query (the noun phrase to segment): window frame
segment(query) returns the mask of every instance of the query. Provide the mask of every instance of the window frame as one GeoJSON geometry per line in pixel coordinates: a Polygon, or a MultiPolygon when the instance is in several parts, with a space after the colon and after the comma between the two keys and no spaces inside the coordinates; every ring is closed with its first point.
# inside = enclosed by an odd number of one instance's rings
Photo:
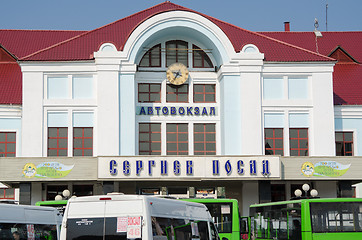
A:
{"type": "Polygon", "coordinates": [[[137,85],[137,90],[138,102],[141,103],[161,103],[162,93],[162,84],[160,83],[149,83],[139,82],[137,85]],[[160,87],[160,91],[158,92],[151,92],[151,85],[156,85],[160,87]],[[147,93],[148,93],[148,101],[140,101],[140,93],[143,94],[147,95],[147,93]],[[140,92],[140,86],[142,86],[143,85],[148,85],[149,92],[148,90],[148,92],[140,92]],[[151,94],[159,94],[159,101],[151,101],[151,94]]]}
{"type": "Polygon", "coordinates": [[[68,136],[68,127],[47,127],[47,157],[60,157],[64,157],[68,156],[68,146],[69,141],[68,136]],[[49,145],[49,140],[51,139],[56,139],[57,141],[57,147],[55,148],[50,148],[49,145]],[[59,140],[61,140],[62,139],[66,139],[67,141],[66,145],[67,147],[65,148],[60,148],[59,145],[59,140]],[[50,137],[49,134],[49,130],[52,129],[57,129],[57,136],[55,137],[50,137]],[[60,137],[59,134],[59,130],[62,129],[66,129],[67,131],[66,137],[60,137]],[[57,150],[57,155],[49,155],[49,150],[57,150]],[[61,155],[61,156],[59,154],[59,150],[66,150],[67,154],[65,156],[61,155]]]}
{"type": "Polygon", "coordinates": [[[73,156],[93,156],[93,146],[94,138],[93,140],[94,132],[93,127],[74,127],[72,128],[73,132],[73,143],[72,141],[73,149],[73,156]],[[81,139],[82,141],[82,147],[80,148],[76,148],[74,142],[75,144],[76,139],[81,139]],[[85,137],[84,134],[84,130],[87,129],[91,129],[92,135],[91,137],[85,137]],[[85,145],[84,141],[87,139],[91,139],[91,147],[89,148],[87,148],[83,145],[85,145]],[[77,129],[82,129],[82,137],[76,137],[75,134],[75,130],[77,129]],[[75,150],[82,150],[82,155],[75,155],[75,150]],[[85,150],[91,150],[92,155],[84,155],[85,150]]]}
{"type": "Polygon", "coordinates": [[[166,123],[166,155],[189,155],[189,127],[190,127],[188,123],[166,123]],[[168,125],[176,125],[176,131],[174,132],[169,132],[167,128],[168,125]],[[171,144],[174,143],[176,144],[176,150],[169,150],[168,148],[168,144],[171,144]],[[187,145],[187,150],[179,150],[179,144],[184,144],[186,143],[187,145]],[[187,140],[185,141],[183,141],[179,140],[181,134],[185,134],[187,136],[187,140]],[[185,132],[181,131],[179,131],[179,127],[184,124],[187,128],[185,132]],[[173,136],[169,134],[175,134],[176,136],[176,140],[174,141],[169,140],[169,136],[173,136]],[[179,154],[181,153],[186,153],[184,154],[179,154]]]}
{"type": "Polygon", "coordinates": [[[216,155],[217,150],[216,137],[216,124],[214,123],[193,123],[193,129],[194,129],[193,133],[194,137],[193,142],[194,148],[193,155],[216,155]],[[198,125],[202,125],[203,129],[203,132],[196,132],[194,127],[198,125]],[[213,125],[214,129],[214,132],[208,132],[206,131],[207,125],[213,125]],[[197,150],[196,152],[195,147],[196,144],[203,144],[203,150],[201,151],[197,150]],[[209,134],[213,134],[214,136],[214,140],[212,141],[207,141],[207,135],[209,134]],[[203,135],[203,141],[196,141],[196,135],[198,134],[203,135]],[[207,150],[207,144],[214,144],[214,149],[213,151],[207,150]],[[201,154],[195,154],[197,153],[203,153],[201,154]]]}
{"type": "Polygon", "coordinates": [[[0,188],[0,190],[3,190],[3,194],[0,194],[0,199],[5,200],[3,199],[15,200],[15,188],[0,188]],[[12,191],[12,196],[14,197],[6,197],[8,196],[7,191],[10,192],[12,191]]]}
{"type": "Polygon", "coordinates": [[[16,131],[0,131],[0,134],[5,134],[5,140],[4,142],[0,142],[0,144],[4,144],[5,146],[5,148],[3,152],[0,152],[0,156],[5,157],[16,157],[16,131]],[[10,141],[7,141],[8,137],[8,134],[14,134],[15,139],[14,142],[10,141]],[[14,144],[14,152],[10,152],[6,149],[8,149],[8,145],[11,145],[9,144],[14,144]],[[14,156],[9,156],[7,155],[11,155],[14,154],[14,156]],[[3,155],[5,156],[2,156],[3,155]]]}
{"type": "Polygon", "coordinates": [[[336,152],[336,156],[354,156],[354,135],[353,131],[336,131],[335,134],[342,134],[343,141],[337,141],[337,137],[335,135],[336,152]],[[339,152],[337,152],[337,143],[341,143],[343,145],[341,155],[338,155],[339,152]],[[351,134],[352,136],[352,141],[345,141],[345,134],[351,134]],[[346,144],[350,144],[349,143],[351,144],[351,151],[346,151],[346,144]],[[352,155],[347,155],[345,154],[349,153],[352,155]]]}
{"type": "Polygon", "coordinates": [[[46,103],[50,104],[54,102],[55,101],[64,100],[81,101],[85,100],[91,102],[93,102],[96,98],[96,83],[97,79],[95,75],[92,73],[82,73],[78,74],[70,73],[65,73],[63,74],[49,74],[45,75],[44,80],[44,88],[43,92],[44,96],[43,98],[46,103]],[[91,96],[83,98],[81,98],[75,97],[75,88],[74,84],[75,82],[74,78],[88,78],[92,79],[92,84],[91,88],[92,88],[91,96]],[[50,93],[49,89],[50,85],[49,84],[49,79],[52,78],[64,78],[66,82],[64,97],[56,96],[58,97],[52,97],[48,94],[50,93]]]}
{"type": "Polygon", "coordinates": [[[188,84],[184,84],[179,86],[175,86],[171,84],[166,84],[166,103],[189,103],[189,91],[190,85],[188,84]],[[176,101],[172,101],[168,100],[168,97],[174,95],[176,96],[176,101]],[[180,101],[178,100],[181,95],[186,95],[186,100],[184,101],[180,101]],[[187,90],[186,92],[179,92],[179,89],[184,86],[185,86],[187,90]],[[175,92],[169,92],[169,87],[172,87],[170,88],[175,89],[175,92]]]}
{"type": "Polygon", "coordinates": [[[201,84],[195,83],[197,84],[193,84],[193,102],[196,103],[216,103],[216,84],[201,84]],[[212,92],[206,92],[206,85],[210,85],[214,86],[214,91],[212,92]],[[198,94],[203,96],[203,101],[196,101],[195,99],[195,95],[198,94]],[[208,95],[213,95],[214,97],[214,101],[206,101],[206,96],[208,95]],[[202,86],[203,88],[203,92],[196,92],[195,87],[196,86],[202,86]]]}
{"type": "Polygon", "coordinates": [[[150,122],[144,123],[146,122],[139,122],[138,125],[139,125],[138,132],[138,154],[141,155],[152,155],[154,154],[151,154],[155,152],[159,154],[155,154],[157,155],[161,155],[162,153],[162,127],[161,123],[150,122]],[[160,138],[159,141],[152,141],[152,134],[154,133],[158,133],[160,134],[160,138]],[[141,150],[140,146],[141,144],[142,143],[147,143],[149,146],[149,150],[147,151],[141,150]],[[140,136],[141,133],[143,133],[148,134],[148,141],[141,141],[140,136]],[[140,128],[141,124],[149,125],[148,126],[149,131],[148,132],[144,131],[141,132],[140,128]],[[152,143],[156,143],[155,142],[160,144],[160,150],[152,150],[152,143]],[[152,131],[151,128],[152,125],[159,125],[160,129],[160,131],[158,132],[152,131]],[[143,153],[149,153],[147,154],[141,154],[143,153]]]}
{"type": "Polygon", "coordinates": [[[264,151],[265,155],[280,155],[275,153],[276,150],[281,151],[282,151],[282,155],[280,156],[284,156],[284,128],[264,128],[264,144],[265,142],[264,151]],[[276,148],[276,144],[275,141],[278,140],[282,140],[282,147],[280,148],[276,148]],[[273,147],[267,148],[266,145],[268,139],[269,141],[269,139],[273,141],[273,147]],[[266,134],[266,130],[272,130],[273,132],[273,136],[271,137],[267,137],[266,134]],[[281,130],[281,138],[278,138],[277,139],[275,131],[277,130],[281,130]],[[273,154],[267,154],[267,151],[273,151],[273,154]]]}
{"type": "Polygon", "coordinates": [[[289,128],[289,155],[292,156],[309,156],[309,128],[289,128]],[[300,145],[300,141],[302,140],[307,140],[307,148],[301,148],[300,145]],[[296,138],[292,138],[290,132],[293,130],[297,130],[298,132],[298,137],[296,138]],[[298,142],[298,147],[296,148],[292,148],[291,145],[291,140],[297,140],[298,142]],[[307,137],[305,138],[303,138],[299,137],[301,129],[302,130],[306,130],[307,137]],[[301,151],[305,151],[305,150],[307,151],[307,155],[300,155],[301,151]],[[298,151],[298,155],[291,155],[292,151],[298,151]]]}
{"type": "MultiPolygon", "coordinates": [[[[166,67],[167,67],[176,62],[178,62],[182,63],[179,59],[180,52],[184,50],[179,50],[179,45],[186,45],[186,62],[185,66],[188,67],[189,67],[189,49],[188,51],[189,46],[189,42],[182,40],[170,40],[165,42],[166,50],[165,59],[165,63],[166,67]],[[168,55],[170,50],[169,49],[168,44],[175,44],[175,49],[174,49],[176,54],[175,58],[175,62],[168,62],[172,60],[170,59],[169,59],[168,55]]],[[[172,49],[171,47],[170,49],[172,49]]]]}
{"type": "Polygon", "coordinates": [[[202,49],[196,45],[194,44],[192,44],[192,64],[193,68],[212,68],[214,67],[212,62],[207,53],[202,49]],[[198,50],[200,52],[201,60],[201,66],[195,66],[195,54],[198,50]],[[205,66],[205,61],[211,63],[211,66],[205,66]]]}
{"type": "Polygon", "coordinates": [[[139,63],[139,66],[142,67],[149,67],[153,68],[157,67],[161,67],[162,65],[161,43],[159,43],[150,48],[142,57],[139,63]],[[152,62],[152,51],[157,48],[158,47],[159,47],[158,56],[159,58],[158,65],[153,65],[152,62]],[[148,65],[146,66],[141,66],[141,63],[146,56],[148,57],[148,65]]]}

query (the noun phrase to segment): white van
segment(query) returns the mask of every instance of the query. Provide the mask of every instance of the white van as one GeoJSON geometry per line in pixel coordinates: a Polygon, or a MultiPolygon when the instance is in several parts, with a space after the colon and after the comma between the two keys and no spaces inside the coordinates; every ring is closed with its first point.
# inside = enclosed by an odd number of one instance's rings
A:
{"type": "Polygon", "coordinates": [[[100,240],[111,240],[115,239],[124,240],[128,239],[159,240],[219,240],[218,234],[207,208],[202,204],[170,199],[159,198],[154,196],[113,194],[111,195],[106,195],[83,197],[72,197],[68,202],[63,219],[60,239],[65,240],[81,240],[85,239],[100,240]]]}
{"type": "Polygon", "coordinates": [[[25,205],[21,205],[1,203],[0,206],[0,240],[27,239],[43,239],[54,240],[59,239],[60,233],[60,229],[62,218],[58,210],[54,208],[48,207],[44,207],[25,205]]]}

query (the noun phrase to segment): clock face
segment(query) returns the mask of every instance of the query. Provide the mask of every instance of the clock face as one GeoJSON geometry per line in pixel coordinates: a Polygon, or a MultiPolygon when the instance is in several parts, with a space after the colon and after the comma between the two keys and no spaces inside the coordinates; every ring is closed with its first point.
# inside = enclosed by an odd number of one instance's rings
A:
{"type": "Polygon", "coordinates": [[[171,65],[170,65],[166,73],[167,78],[170,83],[176,85],[181,85],[186,82],[187,78],[188,80],[188,75],[189,73],[187,67],[181,63],[175,63],[171,65]]]}

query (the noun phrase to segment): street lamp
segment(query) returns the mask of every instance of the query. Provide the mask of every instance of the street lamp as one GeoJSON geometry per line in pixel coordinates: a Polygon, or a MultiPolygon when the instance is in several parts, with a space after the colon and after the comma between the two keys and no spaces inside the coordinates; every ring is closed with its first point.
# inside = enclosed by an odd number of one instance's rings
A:
{"type": "Polygon", "coordinates": [[[307,196],[307,192],[309,191],[310,187],[308,184],[303,184],[302,188],[305,193],[306,198],[307,196]]]}

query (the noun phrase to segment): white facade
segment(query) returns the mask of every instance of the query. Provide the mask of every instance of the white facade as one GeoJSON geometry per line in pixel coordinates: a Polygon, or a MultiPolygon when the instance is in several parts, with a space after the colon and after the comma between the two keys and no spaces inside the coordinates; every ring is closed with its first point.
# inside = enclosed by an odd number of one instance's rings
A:
{"type": "MultiPolygon", "coordinates": [[[[88,127],[93,129],[93,156],[99,159],[87,159],[97,176],[89,178],[80,169],[76,169],[78,176],[41,181],[23,178],[23,182],[31,182],[31,203],[46,199],[46,185],[65,185],[71,190],[78,180],[93,184],[93,194],[102,193],[102,188],[111,181],[110,189],[135,194],[141,188],[161,187],[169,186],[226,188],[226,193],[220,196],[239,199],[243,213],[247,213],[249,204],[259,202],[263,187],[259,182],[265,180],[274,185],[285,184],[287,197],[292,195],[292,185],[300,185],[306,182],[313,183],[323,197],[337,197],[338,179],[351,181],[351,176],[343,178],[332,178],[322,181],[302,176],[300,166],[305,162],[335,156],[335,130],[354,131],[354,156],[359,156],[361,152],[359,119],[362,111],[357,107],[333,107],[333,75],[334,61],[276,62],[266,61],[267,57],[260,46],[251,42],[245,45],[240,52],[235,52],[233,44],[223,30],[204,16],[192,12],[180,11],[169,11],[152,16],[138,25],[132,32],[121,51],[112,42],[100,43],[98,51],[94,52],[94,60],[84,61],[20,61],[23,78],[23,103],[21,108],[0,109],[1,130],[9,129],[17,132],[16,156],[25,160],[16,163],[20,166],[32,162],[42,163],[58,161],[56,157],[48,157],[48,127],[67,127],[67,160],[76,164],[84,159],[73,156],[73,129],[77,127],[88,127]],[[200,123],[215,123],[216,149],[215,158],[235,159],[234,164],[241,159],[271,160],[265,154],[265,128],[283,129],[283,148],[286,161],[294,162],[290,148],[289,133],[291,128],[307,128],[308,146],[308,157],[298,159],[302,164],[282,164],[279,156],[275,157],[273,168],[278,175],[240,177],[216,176],[211,173],[196,176],[192,179],[185,176],[162,177],[162,175],[125,178],[109,175],[110,159],[132,158],[135,162],[148,160],[139,153],[139,123],[158,123],[161,127],[161,152],[155,159],[177,160],[177,156],[168,156],[166,126],[170,123],[187,123],[188,139],[187,156],[197,158],[194,147],[194,125],[200,123]],[[159,43],[163,50],[169,40],[180,40],[188,43],[189,50],[195,45],[205,50],[214,68],[194,68],[192,55],[188,53],[189,77],[186,83],[188,87],[188,101],[180,103],[167,102],[165,92],[168,83],[166,76],[166,52],[161,50],[161,67],[140,67],[140,62],[146,51],[159,43]],[[144,103],[139,101],[138,85],[143,83],[156,83],[161,85],[161,101],[156,103],[144,103]],[[215,103],[194,103],[193,89],[196,84],[215,84],[215,103]],[[286,177],[286,167],[299,174],[286,177]],[[195,114],[196,109],[205,109],[206,114],[195,114]],[[176,114],[171,114],[172,109],[176,110],[176,114]],[[168,112],[163,112],[164,107],[168,112]]],[[[213,161],[211,156],[194,165],[205,171],[209,171],[207,163],[213,161]]],[[[10,182],[16,179],[5,178],[10,182]]]]}

